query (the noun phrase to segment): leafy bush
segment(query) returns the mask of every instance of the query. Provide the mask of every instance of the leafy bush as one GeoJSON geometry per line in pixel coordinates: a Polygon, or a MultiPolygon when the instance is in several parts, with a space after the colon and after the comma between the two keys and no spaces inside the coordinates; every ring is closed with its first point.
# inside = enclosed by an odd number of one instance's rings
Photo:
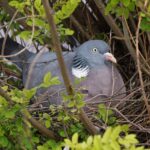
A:
{"type": "MultiPolygon", "coordinates": [[[[26,18],[25,22],[27,25],[28,26],[32,28],[29,30],[24,29],[23,31],[19,31],[18,34],[22,39],[27,40],[32,39],[37,41],[41,43],[42,44],[44,43],[44,39],[49,38],[50,38],[49,30],[50,32],[49,26],[46,20],[45,19],[45,12],[41,0],[36,0],[32,2],[32,3],[27,0],[23,1],[12,0],[8,3],[11,7],[15,7],[19,12],[20,14],[26,18]],[[28,10],[27,12],[24,10],[28,10]]],[[[69,0],[65,1],[59,5],[59,10],[57,9],[58,5],[56,8],[57,2],[53,7],[55,12],[54,16],[55,22],[58,26],[58,30],[61,36],[71,35],[74,33],[73,30],[69,29],[70,28],[65,28],[63,24],[63,20],[67,19],[74,11],[76,9],[80,2],[80,0],[69,0]]]]}
{"type": "Polygon", "coordinates": [[[72,140],[66,139],[65,140],[65,146],[67,146],[72,150],[144,150],[144,147],[141,146],[139,147],[135,145],[138,144],[138,140],[137,140],[135,135],[133,134],[128,134],[127,131],[127,126],[118,126],[113,128],[112,127],[108,127],[103,136],[99,135],[91,136],[88,137],[86,141],[80,142],[78,141],[78,137],[79,138],[77,133],[72,136],[72,140]],[[124,133],[125,135],[122,134],[124,133]]]}
{"type": "Polygon", "coordinates": [[[138,15],[141,15],[142,17],[142,19],[141,26],[140,26],[143,31],[150,31],[150,4],[148,4],[148,5],[144,10],[144,1],[142,0],[137,0],[139,1],[133,0],[109,0],[109,1],[106,7],[105,11],[106,15],[109,13],[115,14],[118,17],[123,16],[127,19],[129,18],[129,14],[130,15],[136,11],[136,8],[139,8],[140,11],[138,11],[138,15]]]}

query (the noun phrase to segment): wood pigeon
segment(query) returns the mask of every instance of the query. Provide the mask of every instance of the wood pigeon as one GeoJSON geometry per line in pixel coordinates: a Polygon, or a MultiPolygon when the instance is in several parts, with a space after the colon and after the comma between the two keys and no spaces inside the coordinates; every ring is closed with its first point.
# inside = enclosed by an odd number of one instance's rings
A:
{"type": "MultiPolygon", "coordinates": [[[[72,85],[77,77],[79,79],[85,77],[77,87],[86,95],[86,101],[93,103],[100,102],[101,98],[107,98],[114,97],[112,104],[117,104],[115,103],[119,102],[114,100],[122,99],[125,95],[126,89],[122,78],[119,72],[116,67],[116,66],[112,64],[117,62],[113,55],[109,53],[110,49],[109,45],[105,42],[101,40],[89,40],[78,47],[72,52],[63,52],[64,60],[72,83],[72,85]]],[[[26,88],[32,88],[40,84],[43,79],[45,74],[50,71],[53,76],[57,76],[62,83],[63,81],[56,56],[56,54],[52,52],[47,52],[40,55],[36,61],[36,55],[30,57],[27,61],[31,64],[35,59],[35,64],[33,68],[29,78],[28,77],[29,68],[29,64],[26,64],[23,70],[23,83],[25,84],[28,78],[28,84],[26,88]]],[[[57,104],[55,105],[61,104],[62,100],[60,97],[60,93],[64,88],[64,84],[60,85],[54,86],[47,89],[43,89],[38,90],[38,95],[43,94],[46,90],[48,94],[49,103],[52,104],[57,104]]]]}
{"type": "MultiPolygon", "coordinates": [[[[118,99],[122,99],[125,95],[126,91],[124,83],[122,78],[119,72],[116,67],[113,63],[116,63],[116,60],[113,55],[109,53],[110,49],[109,45],[105,42],[101,40],[89,40],[78,47],[72,52],[63,52],[64,59],[72,84],[73,84],[76,78],[81,79],[79,78],[85,77],[76,88],[80,88],[81,92],[83,92],[86,96],[85,98],[86,102],[98,103],[104,98],[112,98],[112,103],[116,104],[118,99]]],[[[22,67],[23,75],[23,84],[29,89],[34,87],[40,84],[43,80],[44,76],[47,72],[51,72],[52,76],[57,76],[62,83],[63,81],[56,56],[55,52],[47,52],[41,53],[37,59],[37,54],[31,54],[27,50],[26,52],[20,56],[16,57],[21,61],[23,60],[28,61],[22,65],[17,64],[22,67]],[[26,55],[23,58],[22,55],[26,55]],[[34,61],[34,65],[32,65],[34,61]]],[[[47,88],[46,89],[42,88],[37,91],[37,95],[42,95],[48,93],[47,96],[46,103],[49,102],[49,104],[55,104],[57,105],[62,103],[62,100],[60,94],[64,89],[64,85],[63,84],[57,85],[47,88]]],[[[15,51],[17,48],[15,46],[15,51]]],[[[1,46],[1,41],[0,44],[1,46]]]]}

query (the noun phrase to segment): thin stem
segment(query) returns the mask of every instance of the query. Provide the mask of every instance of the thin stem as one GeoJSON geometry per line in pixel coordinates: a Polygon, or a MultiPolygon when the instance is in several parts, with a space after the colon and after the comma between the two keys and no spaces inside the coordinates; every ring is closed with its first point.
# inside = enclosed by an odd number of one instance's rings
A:
{"type": "MultiPolygon", "coordinates": [[[[135,44],[136,48],[136,52],[137,62],[137,67],[140,81],[141,87],[142,92],[145,105],[149,115],[149,120],[150,118],[150,108],[148,103],[148,99],[147,99],[144,87],[144,82],[143,81],[141,68],[140,61],[140,57],[139,42],[139,34],[140,26],[142,18],[142,16],[139,16],[137,29],[136,32],[136,41],[135,39],[136,45],[135,44]]],[[[146,6],[147,2],[147,0],[146,0],[144,6],[146,6]]]]}
{"type": "MultiPolygon", "coordinates": [[[[53,12],[52,8],[50,7],[49,2],[48,0],[43,0],[43,4],[45,9],[46,15],[51,31],[51,35],[53,44],[57,57],[57,58],[60,68],[64,82],[68,95],[74,95],[74,92],[72,87],[71,84],[67,71],[64,61],[64,60],[62,56],[62,51],[61,46],[57,32],[56,24],[54,23],[53,12]]],[[[86,114],[83,109],[81,109],[79,115],[79,117],[82,122],[86,128],[89,132],[89,133],[93,134],[97,134],[98,132],[97,130],[86,114]]]]}

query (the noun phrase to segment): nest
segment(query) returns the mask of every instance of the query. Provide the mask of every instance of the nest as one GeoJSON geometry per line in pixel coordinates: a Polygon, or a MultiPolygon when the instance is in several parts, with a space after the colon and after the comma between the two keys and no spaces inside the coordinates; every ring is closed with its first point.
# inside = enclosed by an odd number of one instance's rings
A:
{"type": "MultiPolygon", "coordinates": [[[[101,99],[101,103],[87,103],[86,106],[85,111],[88,116],[92,121],[96,127],[97,127],[102,131],[103,131],[110,125],[117,125],[117,124],[121,125],[128,124],[130,128],[130,132],[136,134],[138,139],[139,139],[141,145],[148,147],[150,146],[150,124],[149,117],[142,93],[140,83],[138,83],[139,79],[138,74],[133,76],[132,76],[126,85],[127,87],[127,93],[126,97],[123,98],[125,99],[117,99],[118,103],[114,106],[108,106],[103,109],[112,110],[113,112],[113,117],[117,118],[116,119],[116,122],[111,124],[108,123],[108,121],[103,120],[99,117],[97,117],[97,114],[99,114],[99,109],[97,106],[100,104],[104,104],[106,101],[106,99],[102,100],[101,99]]],[[[64,129],[69,127],[73,122],[68,123],[66,124],[61,121],[58,121],[58,117],[57,119],[59,113],[64,112],[70,113],[70,116],[75,116],[73,117],[77,118],[77,111],[72,112],[64,105],[58,106],[50,105],[50,107],[43,107],[43,105],[45,105],[46,100],[44,99],[38,102],[38,103],[30,105],[29,108],[30,112],[32,113],[34,117],[39,118],[37,114],[46,113],[48,113],[52,118],[52,123],[53,121],[52,129],[55,131],[59,131],[57,130],[62,129],[62,123],[64,129]],[[36,116],[35,114],[36,111],[36,116]]],[[[149,97],[149,85],[147,81],[149,79],[146,79],[145,82],[146,96],[149,97]]],[[[107,99],[107,103],[108,102],[111,102],[111,99],[107,99]]],[[[109,120],[109,116],[107,119],[109,120]]]]}

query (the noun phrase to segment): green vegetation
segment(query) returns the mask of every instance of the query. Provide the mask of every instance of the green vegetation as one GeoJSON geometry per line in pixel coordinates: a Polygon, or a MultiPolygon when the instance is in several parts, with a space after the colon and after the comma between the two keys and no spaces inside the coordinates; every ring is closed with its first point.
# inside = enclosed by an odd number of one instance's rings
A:
{"type": "MultiPolygon", "coordinates": [[[[20,79],[15,83],[11,81],[4,80],[6,75],[9,79],[9,74],[7,75],[6,70],[15,76],[20,77],[22,72],[13,64],[7,64],[0,59],[0,67],[3,66],[1,70],[1,75],[3,82],[0,82],[0,85],[3,91],[0,96],[0,149],[17,150],[31,150],[35,149],[40,150],[60,150],[66,146],[67,146],[72,150],[142,150],[146,149],[139,143],[140,138],[130,131],[130,125],[121,125],[117,122],[118,119],[113,110],[106,108],[105,104],[98,105],[96,113],[88,115],[94,123],[94,125],[101,124],[97,126],[104,130],[98,135],[91,136],[87,130],[81,122],[79,118],[80,109],[86,106],[85,102],[83,100],[85,95],[77,91],[74,96],[68,96],[65,91],[61,93],[63,101],[67,105],[59,106],[50,105],[47,111],[33,111],[29,104],[31,99],[37,99],[36,92],[39,88],[45,88],[57,85],[62,84],[58,79],[58,77],[53,77],[50,72],[45,75],[43,81],[40,85],[29,90],[20,88],[20,79]],[[41,133],[38,127],[33,125],[31,119],[36,118],[39,124],[45,127],[50,131],[54,132],[58,138],[56,139],[41,133]],[[95,120],[100,122],[95,122],[95,120]]],[[[0,7],[0,22],[5,31],[10,30],[13,38],[19,37],[24,40],[28,40],[31,42],[36,42],[43,45],[48,44],[51,40],[50,29],[45,15],[45,11],[41,0],[33,0],[32,2],[29,0],[9,0],[4,3],[0,0],[0,4],[4,7],[0,7]],[[11,20],[16,11],[16,16],[11,23],[11,20]]],[[[150,29],[150,3],[143,0],[109,0],[105,9],[104,15],[112,15],[116,20],[116,25],[123,36],[118,38],[128,40],[126,46],[129,52],[133,60],[137,58],[134,55],[136,51],[135,46],[135,33],[137,26],[138,18],[141,17],[140,30],[141,37],[139,35],[141,52],[142,57],[141,62],[149,62],[149,53],[145,47],[149,47],[150,39],[149,33],[150,29]],[[136,23],[134,28],[132,23],[127,27],[132,28],[132,35],[126,35],[126,29],[123,27],[124,23],[120,21],[122,17],[127,21],[136,23]],[[135,51],[129,51],[133,49],[135,51]]],[[[85,17],[89,12],[83,10],[88,6],[82,4],[80,0],[64,0],[56,1],[55,3],[50,0],[51,5],[54,11],[54,17],[61,42],[66,40],[64,39],[73,34],[82,41],[87,40],[87,37],[85,33],[91,34],[90,38],[100,37],[103,33],[91,30],[96,26],[91,20],[80,18],[79,14],[85,13],[85,17]],[[70,16],[81,6],[81,12],[76,12],[79,18],[78,18],[84,25],[82,27],[84,31],[78,29],[77,27],[76,31],[68,24],[70,16]],[[86,21],[92,23],[86,27],[86,21]]],[[[145,65],[146,67],[142,70],[147,76],[145,82],[147,82],[148,78],[149,66],[145,65]]],[[[135,115],[145,112],[145,105],[143,103],[142,112],[137,111],[135,115]]],[[[91,8],[96,6],[91,1],[91,8]]],[[[112,28],[113,34],[119,36],[112,28]]],[[[147,116],[145,120],[147,127],[148,125],[147,116]]],[[[140,91],[139,93],[140,86],[138,90],[138,98],[140,91]]],[[[149,94],[149,89],[147,85],[148,92],[149,94]]],[[[97,24],[98,21],[95,19],[97,24]]],[[[145,63],[143,63],[142,68],[145,63]]]]}

